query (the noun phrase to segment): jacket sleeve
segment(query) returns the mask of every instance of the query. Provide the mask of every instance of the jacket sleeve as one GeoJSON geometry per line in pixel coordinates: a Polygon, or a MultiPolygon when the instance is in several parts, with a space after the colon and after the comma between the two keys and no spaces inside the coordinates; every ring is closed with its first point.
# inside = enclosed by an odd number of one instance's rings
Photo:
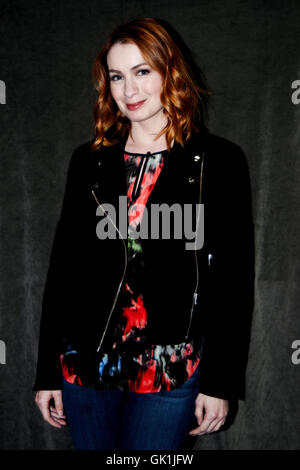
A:
{"type": "Polygon", "coordinates": [[[34,390],[54,390],[62,388],[62,374],[60,364],[60,359],[66,323],[69,296],[72,295],[72,276],[76,260],[76,213],[79,209],[80,201],[80,190],[82,183],[80,176],[82,172],[82,157],[79,146],[72,154],[67,174],[66,184],[60,217],[57,223],[43,295],[37,365],[34,390]]]}
{"type": "Polygon", "coordinates": [[[254,240],[250,182],[247,161],[245,156],[240,147],[233,144],[220,151],[223,158],[208,164],[207,199],[207,209],[205,205],[205,240],[207,240],[207,252],[212,255],[208,266],[207,281],[205,291],[204,338],[200,368],[199,392],[207,395],[225,399],[245,399],[245,390],[246,370],[249,346],[254,292],[254,240]]]}

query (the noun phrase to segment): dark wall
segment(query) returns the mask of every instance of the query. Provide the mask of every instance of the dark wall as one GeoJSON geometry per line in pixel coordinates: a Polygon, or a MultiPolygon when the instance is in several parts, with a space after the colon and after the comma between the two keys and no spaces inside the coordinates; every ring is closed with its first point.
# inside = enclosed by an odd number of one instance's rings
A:
{"type": "Polygon", "coordinates": [[[149,0],[145,2],[126,0],[52,0],[10,0],[0,2],[0,37],[1,58],[0,79],[6,84],[6,97],[1,86],[0,123],[1,172],[0,305],[0,339],[6,347],[6,358],[2,358],[0,366],[0,449],[71,449],[71,444],[67,429],[57,430],[44,423],[35,404],[32,386],[34,380],[41,302],[53,236],[62,201],[66,173],[72,150],[93,136],[92,108],[96,97],[90,78],[93,58],[109,32],[119,22],[138,16],[155,16],[168,20],[187,42],[208,77],[210,87],[214,90],[210,124],[210,130],[239,144],[247,154],[252,184],[256,245],[256,291],[247,379],[247,401],[242,402],[235,423],[226,431],[197,439],[195,449],[300,449],[300,366],[292,361],[292,343],[300,338],[299,310],[300,306],[299,280],[300,134],[299,129],[300,107],[292,82],[300,79],[300,3],[296,1],[193,0],[149,0]]]}

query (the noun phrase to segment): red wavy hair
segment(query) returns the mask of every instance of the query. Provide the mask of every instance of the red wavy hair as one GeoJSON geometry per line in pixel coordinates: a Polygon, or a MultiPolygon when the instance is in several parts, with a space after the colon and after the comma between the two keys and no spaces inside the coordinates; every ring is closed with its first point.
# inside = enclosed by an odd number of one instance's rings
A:
{"type": "Polygon", "coordinates": [[[204,76],[198,67],[183,53],[183,48],[179,47],[162,23],[173,28],[165,22],[151,18],[140,18],[119,26],[113,31],[96,57],[93,66],[93,72],[92,76],[94,85],[99,94],[94,108],[95,138],[90,149],[97,150],[101,145],[108,146],[113,145],[119,141],[131,127],[130,121],[118,108],[110,92],[110,83],[107,62],[107,55],[111,47],[117,43],[132,43],[138,46],[146,62],[154,69],[160,73],[163,79],[161,94],[161,100],[167,119],[167,124],[156,137],[158,138],[165,132],[168,150],[170,150],[171,143],[174,138],[183,146],[185,141],[189,139],[193,131],[198,131],[201,126],[205,126],[205,122],[207,118],[207,105],[208,95],[212,93],[206,88],[204,76]]]}

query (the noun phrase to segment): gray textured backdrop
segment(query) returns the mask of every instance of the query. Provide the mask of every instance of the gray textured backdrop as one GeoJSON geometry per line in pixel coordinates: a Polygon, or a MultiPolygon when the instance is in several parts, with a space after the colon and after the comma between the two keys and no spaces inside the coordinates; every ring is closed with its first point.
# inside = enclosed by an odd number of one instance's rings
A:
{"type": "Polygon", "coordinates": [[[150,0],[146,2],[111,0],[52,0],[0,1],[1,55],[0,79],[6,83],[6,104],[0,104],[1,147],[0,339],[6,343],[6,364],[0,365],[0,449],[70,449],[71,445],[67,430],[56,430],[43,422],[33,400],[32,384],[34,379],[41,301],[54,231],[61,205],[67,168],[73,149],[92,137],[92,109],[96,96],[91,83],[92,62],[105,37],[117,23],[138,16],[156,16],[168,20],[177,30],[192,49],[208,77],[210,86],[215,92],[210,124],[211,130],[239,144],[247,155],[251,175],[256,241],[256,292],[247,380],[247,401],[240,403],[239,414],[230,429],[218,434],[198,438],[195,449],[300,449],[300,366],[291,362],[291,343],[300,337],[299,310],[300,305],[299,276],[300,133],[299,128],[300,106],[292,103],[292,82],[300,78],[300,3],[292,0],[278,1],[150,0]]]}

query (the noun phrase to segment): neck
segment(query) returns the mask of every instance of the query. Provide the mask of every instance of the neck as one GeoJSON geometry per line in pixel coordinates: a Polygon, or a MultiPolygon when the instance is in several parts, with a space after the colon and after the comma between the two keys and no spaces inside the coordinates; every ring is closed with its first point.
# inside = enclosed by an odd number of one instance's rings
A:
{"type": "Polygon", "coordinates": [[[163,123],[161,119],[138,122],[131,122],[131,130],[128,137],[126,145],[126,149],[129,151],[137,151],[145,153],[145,152],[149,151],[153,152],[163,150],[167,148],[166,138],[165,133],[157,139],[156,138],[159,133],[165,126],[167,122],[166,117],[163,121],[163,123]]]}

